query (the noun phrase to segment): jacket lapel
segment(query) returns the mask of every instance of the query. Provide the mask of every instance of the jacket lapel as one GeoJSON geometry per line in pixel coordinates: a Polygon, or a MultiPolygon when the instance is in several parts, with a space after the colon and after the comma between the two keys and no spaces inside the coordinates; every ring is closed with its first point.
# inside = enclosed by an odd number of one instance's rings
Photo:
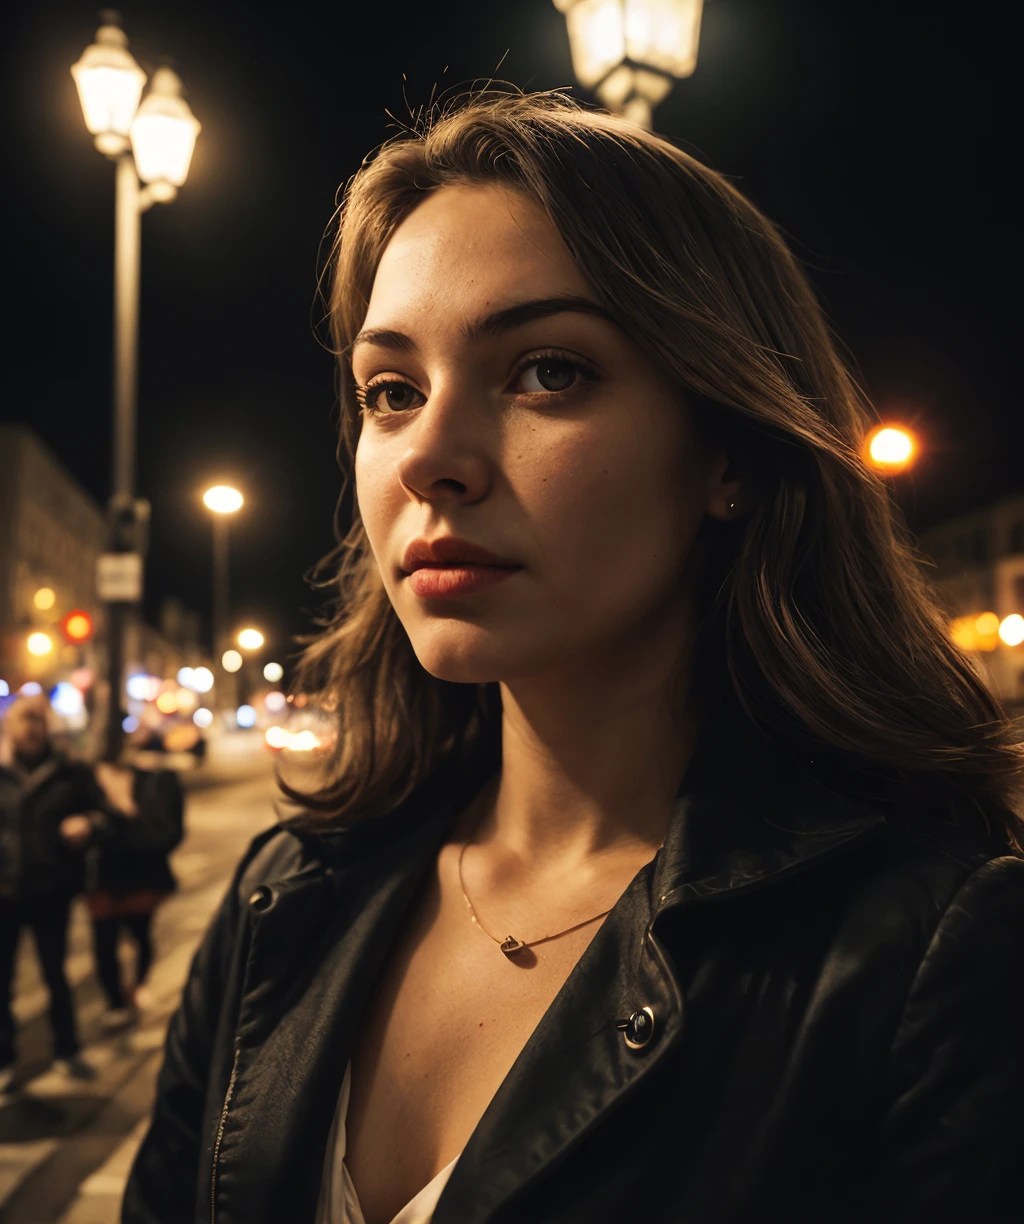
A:
{"type": "Polygon", "coordinates": [[[487,1218],[541,1176],[663,1061],[685,1035],[685,1000],[669,954],[657,935],[662,916],[680,907],[722,901],[782,882],[850,850],[885,827],[881,811],[840,797],[800,773],[787,773],[781,765],[768,765],[753,788],[737,774],[729,753],[705,742],[704,751],[682,783],[663,850],[632,881],[570,975],[491,1102],[458,1161],[434,1211],[433,1224],[453,1224],[487,1218]],[[615,1025],[646,1006],[654,1013],[654,1035],[641,1050],[631,1049],[615,1025]]]}
{"type": "Polygon", "coordinates": [[[683,1006],[678,987],[644,934],[650,922],[652,864],[648,864],[634,879],[595,936],[539,1024],[488,1107],[460,1157],[435,1209],[434,1224],[490,1219],[493,1211],[514,1197],[583,1136],[618,1100],[654,1069],[683,1033],[683,1006]],[[646,1005],[655,1015],[656,1032],[648,1048],[631,1052],[615,1025],[646,1005]]]}
{"type": "Polygon", "coordinates": [[[378,828],[339,835],[334,866],[316,862],[284,881],[267,884],[261,908],[250,914],[251,937],[236,1038],[233,1084],[222,1117],[223,1131],[213,1173],[214,1220],[234,1224],[251,1219],[313,1221],[320,1186],[327,1140],[355,1030],[407,909],[441,845],[447,825],[447,810],[438,808],[426,813],[421,809],[417,815],[383,819],[378,828]]]}

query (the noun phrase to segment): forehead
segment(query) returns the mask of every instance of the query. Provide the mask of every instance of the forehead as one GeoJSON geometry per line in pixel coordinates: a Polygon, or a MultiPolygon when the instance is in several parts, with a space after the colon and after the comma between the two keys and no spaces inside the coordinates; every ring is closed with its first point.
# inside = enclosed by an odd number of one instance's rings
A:
{"type": "Polygon", "coordinates": [[[404,325],[437,325],[442,319],[459,321],[516,301],[568,294],[592,297],[592,292],[553,223],[538,205],[526,197],[499,186],[458,185],[438,189],[411,213],[390,238],[377,270],[364,326],[404,325]]]}

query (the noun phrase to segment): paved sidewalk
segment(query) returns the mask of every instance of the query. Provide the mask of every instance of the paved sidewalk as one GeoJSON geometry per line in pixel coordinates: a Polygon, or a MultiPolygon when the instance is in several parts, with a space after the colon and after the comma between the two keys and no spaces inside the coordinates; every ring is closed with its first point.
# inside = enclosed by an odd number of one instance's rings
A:
{"type": "Polygon", "coordinates": [[[190,778],[186,839],[171,859],[181,888],[158,911],[153,932],[158,957],[149,981],[153,1001],[137,1026],[121,1034],[104,1035],[97,1024],[105,1006],[93,971],[89,927],[84,905],[76,904],[73,914],[68,963],[85,1055],[98,1071],[95,1081],[70,1086],[49,1069],[50,1037],[45,1012],[47,997],[27,939],[20,950],[15,1011],[19,1026],[18,1094],[0,1103],[0,1224],[113,1224],[118,1219],[120,1199],[134,1153],[146,1127],[168,1019],[175,1007],[195,948],[223,894],[228,878],[249,840],[275,820],[269,757],[252,751],[209,773],[199,786],[190,778]]]}

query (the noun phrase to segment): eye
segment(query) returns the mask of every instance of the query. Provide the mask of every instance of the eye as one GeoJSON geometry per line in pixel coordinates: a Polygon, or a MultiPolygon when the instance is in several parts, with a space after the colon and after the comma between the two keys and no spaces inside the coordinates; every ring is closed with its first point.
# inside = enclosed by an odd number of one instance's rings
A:
{"type": "Polygon", "coordinates": [[[581,370],[579,363],[560,356],[547,356],[531,361],[520,369],[517,380],[522,392],[529,394],[534,393],[555,393],[568,390],[578,380],[581,370]]]}
{"type": "Polygon", "coordinates": [[[357,388],[357,399],[363,409],[369,414],[407,411],[425,401],[421,393],[408,383],[393,379],[371,383],[364,387],[357,388]]]}

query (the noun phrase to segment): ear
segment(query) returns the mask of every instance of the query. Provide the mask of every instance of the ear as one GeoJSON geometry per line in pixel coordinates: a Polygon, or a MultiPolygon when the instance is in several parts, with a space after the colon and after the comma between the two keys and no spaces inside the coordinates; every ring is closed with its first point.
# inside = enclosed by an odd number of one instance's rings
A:
{"type": "Polygon", "coordinates": [[[744,516],[749,510],[749,481],[742,469],[742,465],[725,451],[714,455],[709,472],[705,512],[711,518],[725,522],[734,521],[744,516]]]}

